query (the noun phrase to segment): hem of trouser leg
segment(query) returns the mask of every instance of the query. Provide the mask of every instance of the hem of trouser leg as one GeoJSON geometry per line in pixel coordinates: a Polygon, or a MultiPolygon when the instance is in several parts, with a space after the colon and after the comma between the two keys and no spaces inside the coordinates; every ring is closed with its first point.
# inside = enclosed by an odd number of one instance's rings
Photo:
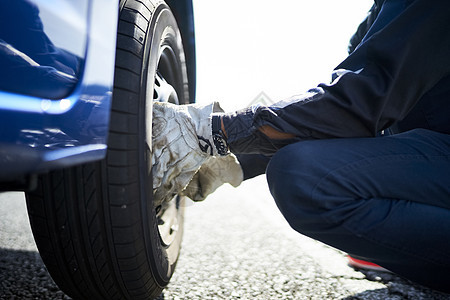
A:
{"type": "MultiPolygon", "coordinates": [[[[405,250],[406,249],[395,247],[397,246],[389,244],[367,237],[367,236],[360,233],[355,232],[355,231],[344,224],[340,225],[340,227],[344,229],[350,233],[351,235],[356,237],[381,246],[387,249],[393,250],[399,253],[401,253],[413,257],[418,260],[433,264],[440,265],[443,263],[441,262],[435,261],[427,259],[427,258],[422,255],[413,253],[405,250]]],[[[326,222],[331,225],[336,224],[336,222],[330,221],[328,217],[321,215],[322,219],[326,222]]],[[[346,251],[345,249],[341,249],[341,250],[346,251]]]]}

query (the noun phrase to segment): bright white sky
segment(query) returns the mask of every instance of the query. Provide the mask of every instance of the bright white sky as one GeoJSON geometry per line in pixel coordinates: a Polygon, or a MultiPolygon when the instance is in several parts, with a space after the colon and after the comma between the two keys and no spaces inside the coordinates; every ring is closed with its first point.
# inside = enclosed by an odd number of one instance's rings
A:
{"type": "Polygon", "coordinates": [[[280,100],[305,91],[321,82],[328,82],[332,70],[346,57],[348,41],[373,4],[373,0],[314,0],[310,1],[298,0],[231,0],[227,1],[211,0],[194,0],[194,10],[197,50],[197,102],[202,103],[218,100],[226,111],[245,107],[263,90],[272,100],[280,100]]]}

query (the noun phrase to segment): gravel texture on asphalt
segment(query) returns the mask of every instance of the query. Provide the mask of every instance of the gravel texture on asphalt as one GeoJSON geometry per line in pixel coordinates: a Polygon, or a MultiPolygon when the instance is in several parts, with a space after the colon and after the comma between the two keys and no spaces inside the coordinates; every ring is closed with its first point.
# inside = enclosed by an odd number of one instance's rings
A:
{"type": "MultiPolygon", "coordinates": [[[[389,273],[373,272],[360,272],[348,267],[344,253],[294,232],[287,224],[278,211],[270,196],[263,176],[244,183],[237,189],[224,186],[202,203],[188,203],[186,209],[185,231],[183,247],[176,271],[169,285],[158,299],[368,299],[450,299],[450,295],[443,294],[409,282],[389,273]]],[[[37,251],[29,227],[23,195],[19,193],[0,193],[0,299],[70,299],[60,291],[46,271],[37,251]]]]}
{"type": "Polygon", "coordinates": [[[70,299],[56,285],[48,273],[37,251],[31,231],[27,214],[25,201],[23,193],[0,193],[0,299],[70,299]]]}

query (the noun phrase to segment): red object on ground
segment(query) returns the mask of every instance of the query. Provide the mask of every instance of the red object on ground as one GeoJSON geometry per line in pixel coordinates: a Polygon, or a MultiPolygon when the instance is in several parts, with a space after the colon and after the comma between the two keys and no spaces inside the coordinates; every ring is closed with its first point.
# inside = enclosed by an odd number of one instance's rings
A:
{"type": "Polygon", "coordinates": [[[381,271],[386,272],[390,272],[390,271],[374,263],[367,261],[355,258],[349,255],[347,256],[348,260],[348,265],[356,269],[368,270],[381,271]]]}

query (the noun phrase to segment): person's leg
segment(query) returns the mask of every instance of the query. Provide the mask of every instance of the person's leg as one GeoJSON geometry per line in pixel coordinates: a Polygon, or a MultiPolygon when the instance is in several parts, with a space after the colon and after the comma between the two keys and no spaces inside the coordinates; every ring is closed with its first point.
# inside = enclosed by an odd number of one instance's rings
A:
{"type": "Polygon", "coordinates": [[[299,232],[349,253],[363,257],[409,279],[436,289],[450,292],[450,168],[450,136],[424,130],[415,130],[393,136],[370,138],[322,140],[301,142],[287,146],[279,151],[272,157],[267,170],[267,178],[271,192],[279,208],[292,227],[299,232]]]}

